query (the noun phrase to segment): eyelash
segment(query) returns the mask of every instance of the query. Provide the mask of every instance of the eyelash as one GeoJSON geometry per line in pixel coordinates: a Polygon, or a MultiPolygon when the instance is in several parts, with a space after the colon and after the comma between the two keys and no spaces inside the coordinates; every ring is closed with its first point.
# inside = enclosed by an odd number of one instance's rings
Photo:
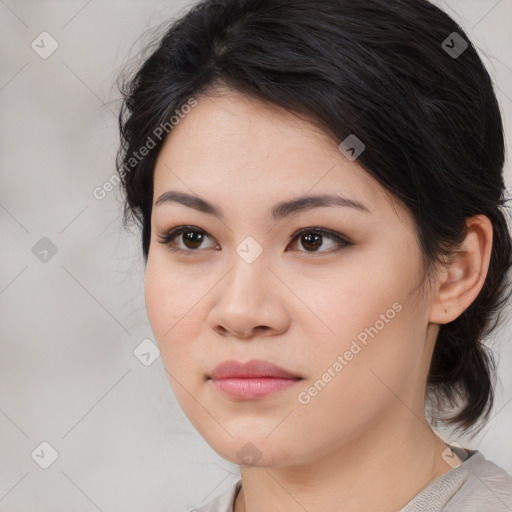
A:
{"type": "MultiPolygon", "coordinates": [[[[200,233],[212,238],[208,233],[201,229],[194,226],[177,226],[167,231],[162,234],[158,234],[159,242],[168,246],[169,249],[174,252],[184,253],[188,255],[201,252],[201,249],[183,249],[173,246],[172,241],[174,238],[186,232],[191,232],[200,233]]],[[[293,235],[290,241],[292,242],[303,234],[310,233],[318,234],[335,241],[341,246],[336,249],[325,251],[298,251],[308,254],[320,254],[325,253],[329,254],[340,250],[347,246],[354,245],[346,239],[346,238],[335,232],[321,228],[302,228],[293,235]]]]}

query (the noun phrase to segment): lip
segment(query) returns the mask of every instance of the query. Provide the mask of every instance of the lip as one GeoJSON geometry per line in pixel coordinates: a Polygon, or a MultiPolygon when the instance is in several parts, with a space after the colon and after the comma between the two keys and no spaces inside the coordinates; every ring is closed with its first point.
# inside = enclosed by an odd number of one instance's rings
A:
{"type": "Polygon", "coordinates": [[[274,364],[267,361],[254,359],[245,363],[234,360],[227,360],[217,365],[208,377],[218,391],[231,397],[242,399],[254,399],[263,397],[290,387],[304,379],[300,376],[292,373],[274,364]]]}
{"type": "Polygon", "coordinates": [[[269,377],[289,379],[298,379],[302,377],[292,373],[268,361],[256,359],[244,363],[234,360],[227,360],[222,362],[214,368],[209,377],[214,380],[228,378],[259,378],[269,377]]]}

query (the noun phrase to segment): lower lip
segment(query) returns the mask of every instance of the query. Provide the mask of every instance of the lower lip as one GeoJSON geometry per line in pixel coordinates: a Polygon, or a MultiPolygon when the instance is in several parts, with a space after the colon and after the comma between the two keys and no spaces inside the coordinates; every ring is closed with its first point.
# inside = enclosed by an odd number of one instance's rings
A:
{"type": "Polygon", "coordinates": [[[299,382],[301,379],[274,378],[272,377],[260,377],[258,378],[234,378],[212,379],[211,380],[217,390],[231,397],[243,399],[257,399],[288,388],[299,382]]]}

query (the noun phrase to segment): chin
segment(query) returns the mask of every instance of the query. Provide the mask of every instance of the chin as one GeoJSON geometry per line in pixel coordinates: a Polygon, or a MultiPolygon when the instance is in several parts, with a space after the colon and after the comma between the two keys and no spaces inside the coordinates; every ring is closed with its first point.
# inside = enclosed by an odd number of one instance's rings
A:
{"type": "Polygon", "coordinates": [[[209,439],[207,435],[204,437],[212,449],[220,456],[226,460],[240,466],[253,467],[283,467],[295,465],[305,461],[301,459],[299,453],[291,446],[283,445],[283,441],[276,436],[274,439],[256,436],[244,435],[227,439],[223,435],[223,440],[215,439],[209,439]]]}

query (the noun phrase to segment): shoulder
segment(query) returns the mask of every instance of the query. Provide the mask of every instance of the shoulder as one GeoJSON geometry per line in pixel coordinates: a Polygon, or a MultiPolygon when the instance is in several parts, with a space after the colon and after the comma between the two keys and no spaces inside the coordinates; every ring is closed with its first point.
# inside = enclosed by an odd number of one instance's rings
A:
{"type": "Polygon", "coordinates": [[[458,512],[462,509],[466,512],[509,512],[512,508],[512,477],[501,467],[488,460],[478,451],[467,450],[470,456],[460,465],[439,478],[422,491],[399,512],[409,512],[432,511],[458,512]]]}
{"type": "Polygon", "coordinates": [[[501,467],[486,459],[480,452],[475,452],[471,458],[473,463],[467,467],[467,477],[458,492],[448,504],[449,506],[448,510],[471,510],[499,512],[512,510],[512,477],[501,467]]]}
{"type": "Polygon", "coordinates": [[[233,512],[234,505],[235,499],[241,487],[241,478],[232,485],[228,491],[218,496],[213,500],[198,508],[192,509],[191,508],[190,512],[233,512]]]}

